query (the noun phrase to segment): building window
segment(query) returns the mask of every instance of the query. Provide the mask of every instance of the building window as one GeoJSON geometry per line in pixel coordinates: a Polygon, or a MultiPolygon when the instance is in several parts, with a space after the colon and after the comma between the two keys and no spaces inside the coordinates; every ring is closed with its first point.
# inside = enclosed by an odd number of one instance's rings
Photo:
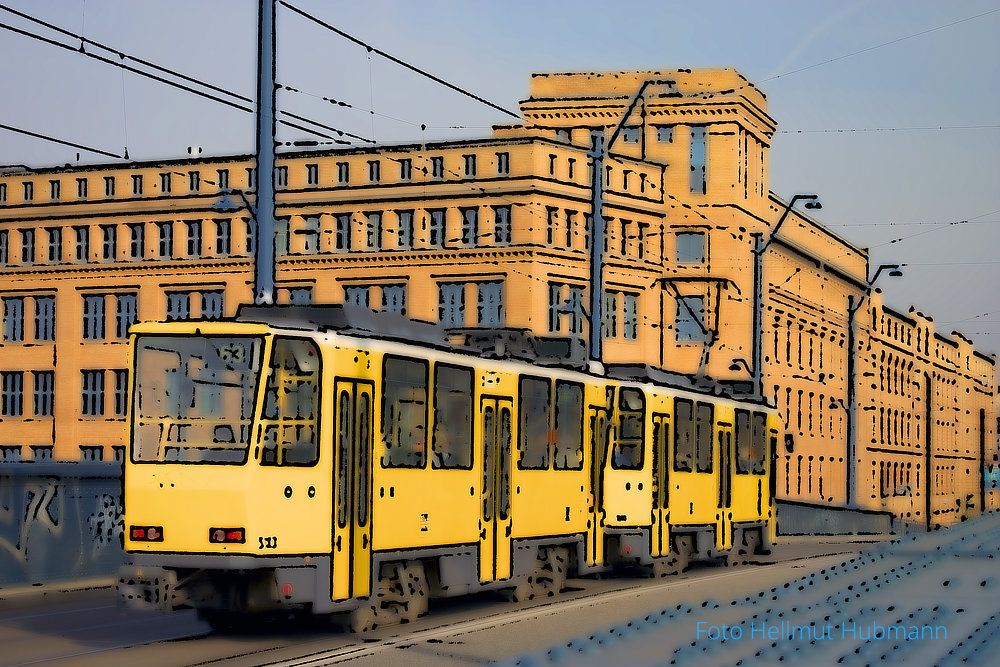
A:
{"type": "Polygon", "coordinates": [[[231,252],[231,224],[229,220],[215,220],[216,230],[216,254],[220,256],[228,256],[231,252]]]}
{"type": "Polygon", "coordinates": [[[428,211],[429,217],[428,243],[431,247],[438,248],[443,247],[446,228],[445,209],[434,209],[428,211]]]}
{"type": "Polygon", "coordinates": [[[23,413],[23,371],[9,371],[0,373],[0,385],[2,385],[2,394],[0,394],[0,415],[12,417],[20,417],[23,413]]]}
{"type": "Polygon", "coordinates": [[[461,327],[465,325],[464,308],[464,297],[465,285],[461,283],[446,283],[439,285],[439,319],[443,327],[461,327]]]}
{"type": "Polygon", "coordinates": [[[622,128],[621,134],[623,143],[635,144],[639,143],[640,129],[638,126],[626,126],[622,128]]]}
{"type": "Polygon", "coordinates": [[[255,188],[256,180],[256,169],[253,167],[249,167],[244,171],[246,171],[247,181],[247,188],[251,189],[255,188]]]}
{"type": "Polygon", "coordinates": [[[49,460],[53,460],[53,446],[45,445],[47,446],[32,446],[31,448],[33,455],[33,460],[38,461],[49,460]]]}
{"type": "Polygon", "coordinates": [[[464,173],[466,177],[476,177],[476,155],[463,155],[464,169],[464,173]]]}
{"type": "Polygon", "coordinates": [[[638,322],[638,296],[634,294],[629,294],[624,294],[623,329],[623,335],[625,339],[632,340],[637,340],[638,322]]]}
{"type": "Polygon", "coordinates": [[[685,342],[704,343],[708,340],[705,318],[705,297],[700,295],[682,296],[677,299],[676,318],[675,329],[677,342],[685,342]]]}
{"type": "Polygon", "coordinates": [[[381,248],[382,217],[380,212],[370,212],[366,214],[366,248],[372,250],[377,250],[381,248]]]}
{"type": "Polygon", "coordinates": [[[85,295],[83,298],[84,302],[83,317],[83,338],[86,340],[103,340],[105,337],[105,299],[104,295],[85,295]]]}
{"type": "Polygon", "coordinates": [[[188,172],[189,182],[189,192],[198,192],[200,189],[200,172],[195,171],[188,172]]]}
{"type": "Polygon", "coordinates": [[[511,243],[511,206],[498,206],[494,208],[495,214],[494,225],[494,240],[497,245],[507,245],[511,243]]]}
{"type": "Polygon", "coordinates": [[[336,215],[335,249],[341,251],[349,251],[351,238],[351,214],[346,213],[336,215]]]}
{"type": "Polygon", "coordinates": [[[706,128],[702,126],[692,126],[691,130],[690,165],[690,192],[697,194],[707,194],[707,187],[706,173],[707,169],[707,135],[706,128]]]}
{"type": "Polygon", "coordinates": [[[217,320],[223,318],[223,301],[224,295],[222,290],[214,290],[212,291],[206,291],[202,293],[202,311],[201,315],[202,319],[213,320],[217,320]]]}
{"type": "Polygon", "coordinates": [[[620,229],[621,257],[629,257],[629,248],[631,221],[625,220],[624,219],[620,221],[620,229]]]}
{"type": "Polygon", "coordinates": [[[289,251],[289,236],[290,218],[275,218],[275,237],[274,242],[276,255],[287,255],[289,251]]]}
{"type": "Polygon", "coordinates": [[[7,265],[9,262],[9,234],[8,230],[0,230],[0,265],[7,265]]]}
{"type": "Polygon", "coordinates": [[[292,222],[291,218],[274,218],[274,252],[279,255],[288,255],[288,232],[292,222]]]}
{"type": "Polygon", "coordinates": [[[398,248],[413,248],[413,210],[397,211],[398,221],[398,248]]]}
{"type": "Polygon", "coordinates": [[[115,332],[116,338],[122,340],[128,337],[129,328],[137,322],[137,294],[133,293],[116,295],[116,313],[115,332]]]}
{"type": "Polygon", "coordinates": [[[370,308],[370,288],[367,286],[349,286],[344,289],[345,295],[344,300],[345,304],[355,306],[366,308],[370,308]]]}
{"type": "Polygon", "coordinates": [[[33,395],[33,412],[34,416],[43,417],[53,416],[54,371],[33,371],[34,390],[33,395]]]}
{"type": "Polygon", "coordinates": [[[399,161],[400,167],[400,181],[407,181],[411,180],[412,174],[412,163],[411,159],[402,159],[399,161]]]}
{"type": "Polygon", "coordinates": [[[98,462],[103,460],[103,447],[99,446],[87,445],[88,446],[80,445],[81,455],[81,460],[93,462],[98,462]]]}
{"type": "Polygon", "coordinates": [[[89,227],[74,227],[75,260],[81,262],[87,262],[89,259],[89,227]]]}
{"type": "Polygon", "coordinates": [[[24,299],[21,297],[8,297],[2,299],[3,305],[3,321],[4,327],[3,336],[4,342],[21,342],[24,338],[24,299]]]}
{"type": "Polygon", "coordinates": [[[35,310],[35,340],[40,341],[55,341],[55,296],[37,296],[34,298],[35,310]]]}
{"type": "Polygon", "coordinates": [[[376,160],[374,161],[368,161],[368,167],[369,181],[372,183],[378,183],[380,180],[380,162],[376,160]]]}
{"type": "Polygon", "coordinates": [[[475,245],[478,238],[478,208],[461,208],[462,220],[462,241],[463,245],[470,247],[475,245]]]}
{"type": "Polygon", "coordinates": [[[555,174],[555,167],[557,155],[553,154],[549,154],[549,164],[548,168],[550,176],[555,174]]]}
{"type": "Polygon", "coordinates": [[[114,416],[119,417],[125,416],[127,409],[128,385],[128,370],[112,370],[114,378],[114,416]]]}
{"type": "Polygon", "coordinates": [[[167,294],[167,308],[166,317],[167,321],[176,321],[189,319],[190,315],[190,293],[186,292],[176,292],[167,294]]]}
{"type": "Polygon", "coordinates": [[[288,170],[287,166],[283,166],[279,167],[276,167],[276,181],[277,179],[276,187],[281,188],[287,187],[288,183],[288,170]]]}
{"type": "Polygon", "coordinates": [[[33,229],[26,229],[21,231],[22,243],[22,263],[27,264],[33,263],[35,256],[35,234],[33,229]]]}
{"type": "Polygon", "coordinates": [[[339,185],[345,185],[349,184],[349,162],[336,162],[337,170],[337,179],[339,185]]]}
{"type": "Polygon", "coordinates": [[[604,292],[603,297],[602,330],[601,335],[605,338],[615,338],[618,334],[618,303],[620,292],[609,290],[604,292]]]}
{"type": "Polygon", "coordinates": [[[433,178],[443,178],[444,174],[444,158],[440,156],[431,157],[431,174],[433,178]]]}
{"type": "Polygon", "coordinates": [[[676,261],[679,263],[692,263],[701,264],[706,262],[706,236],[704,232],[681,232],[676,235],[676,261]]]}
{"type": "Polygon", "coordinates": [[[510,170],[509,153],[505,152],[496,153],[497,161],[497,173],[502,176],[509,175],[510,170]]]}
{"type": "Polygon", "coordinates": [[[661,143],[673,143],[673,126],[656,126],[656,131],[657,141],[661,143]]]}
{"type": "Polygon", "coordinates": [[[220,190],[229,190],[230,187],[229,182],[229,169],[217,169],[218,186],[220,190]]]}
{"type": "Polygon", "coordinates": [[[494,282],[477,283],[478,292],[477,303],[477,327],[498,328],[503,326],[504,317],[503,308],[503,282],[498,281],[494,282]]]}
{"type": "Polygon", "coordinates": [[[318,171],[318,164],[306,164],[306,179],[307,185],[312,186],[317,186],[319,182],[318,171]]]}
{"type": "Polygon", "coordinates": [[[117,253],[116,245],[117,235],[117,229],[116,225],[100,225],[102,236],[102,257],[104,260],[115,261],[117,253]]]}
{"type": "Polygon", "coordinates": [[[143,195],[143,179],[142,175],[131,175],[132,185],[132,193],[134,196],[143,195]]]}
{"type": "Polygon", "coordinates": [[[297,287],[288,289],[288,299],[290,305],[310,305],[312,302],[312,294],[313,292],[311,287],[297,287]]]}
{"type": "Polygon", "coordinates": [[[103,370],[82,370],[82,414],[89,416],[100,416],[104,414],[104,402],[105,374],[103,370]]]}
{"type": "Polygon", "coordinates": [[[171,194],[171,173],[167,172],[160,174],[161,190],[163,194],[171,194]]]}
{"type": "Polygon", "coordinates": [[[50,190],[50,200],[56,201],[60,199],[61,193],[61,182],[58,180],[49,180],[50,190]]]}
{"type": "Polygon", "coordinates": [[[88,195],[88,179],[84,178],[76,178],[77,190],[77,197],[80,199],[86,199],[88,195]]]}
{"type": "Polygon", "coordinates": [[[143,223],[134,223],[128,225],[129,233],[129,257],[132,259],[142,259],[144,255],[145,237],[145,227],[143,223]]]}
{"type": "Polygon", "coordinates": [[[157,222],[158,238],[158,255],[162,258],[171,258],[173,254],[173,243],[172,232],[173,228],[171,222],[157,222]]]}
{"type": "Polygon", "coordinates": [[[561,291],[561,284],[555,283],[549,283],[548,316],[548,331],[555,334],[561,330],[561,321],[560,316],[562,308],[561,291]]]}
{"type": "Polygon", "coordinates": [[[21,446],[0,446],[0,460],[7,462],[16,462],[21,461],[21,446]]]}
{"type": "Polygon", "coordinates": [[[62,243],[62,239],[61,228],[57,227],[47,229],[48,241],[48,261],[54,263],[61,261],[62,243]]]}
{"type": "Polygon", "coordinates": [[[401,315],[406,315],[406,289],[405,285],[384,285],[382,288],[382,311],[394,313],[401,315]]]}
{"type": "Polygon", "coordinates": [[[31,202],[33,199],[33,182],[23,182],[24,200],[26,202],[31,202]]]}
{"type": "Polygon", "coordinates": [[[105,197],[111,198],[115,196],[115,186],[116,184],[115,177],[104,177],[105,193],[105,197]]]}
{"type": "Polygon", "coordinates": [[[566,308],[569,312],[570,318],[570,333],[577,334],[582,334],[584,329],[584,316],[583,293],[583,288],[578,286],[569,286],[569,297],[566,304],[566,308]]]}
{"type": "Polygon", "coordinates": [[[0,183],[0,203],[7,203],[7,183],[0,183]]]}
{"type": "Polygon", "coordinates": [[[307,254],[314,254],[319,252],[319,239],[320,219],[317,215],[304,218],[304,226],[301,232],[303,239],[303,252],[307,254]]]}
{"type": "Polygon", "coordinates": [[[248,219],[244,218],[243,220],[245,227],[245,243],[246,253],[249,255],[253,255],[255,246],[255,224],[248,219]]]}

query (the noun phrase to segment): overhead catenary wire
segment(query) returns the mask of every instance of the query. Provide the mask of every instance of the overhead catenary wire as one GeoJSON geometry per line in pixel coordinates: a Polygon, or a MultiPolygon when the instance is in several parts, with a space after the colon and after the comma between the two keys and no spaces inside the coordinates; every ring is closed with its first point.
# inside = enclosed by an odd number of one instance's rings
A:
{"type": "MultiPolygon", "coordinates": [[[[0,23],[0,28],[72,52],[136,74],[247,113],[254,113],[253,108],[219,96],[138,68],[124,63],[125,59],[140,61],[110,47],[100,46],[118,55],[119,62],[95,53],[83,51],[59,41],[4,23],[0,23]]],[[[241,101],[254,102],[250,98],[226,91],[214,85],[167,68],[156,66],[157,70],[207,88],[218,90],[241,101]]],[[[280,118],[279,123],[328,139],[337,140],[333,136],[280,118]]],[[[311,123],[342,134],[348,134],[329,126],[317,123],[310,119],[280,109],[281,114],[311,123]]],[[[69,31],[60,30],[66,34],[80,39],[84,38],[69,31]]],[[[341,142],[345,145],[350,145],[350,142],[341,142]]],[[[0,9],[6,9],[1,5],[0,9]]]]}
{"type": "Polygon", "coordinates": [[[4,124],[0,124],[0,129],[22,134],[86,151],[117,159],[127,159],[124,155],[114,153],[73,142],[68,141],[51,136],[19,128],[4,124]]]}
{"type": "Polygon", "coordinates": [[[432,74],[367,43],[283,0],[277,0],[280,4],[295,13],[367,49],[369,53],[375,53],[399,65],[492,108],[520,120],[520,115],[469,91],[432,74]]]}

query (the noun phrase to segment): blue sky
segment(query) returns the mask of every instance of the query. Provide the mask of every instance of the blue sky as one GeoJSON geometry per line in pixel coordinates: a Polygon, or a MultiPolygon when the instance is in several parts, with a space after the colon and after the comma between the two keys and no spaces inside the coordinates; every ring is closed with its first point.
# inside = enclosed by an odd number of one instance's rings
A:
{"type": "MultiPolygon", "coordinates": [[[[818,218],[854,242],[871,248],[872,266],[887,262],[907,264],[904,278],[880,279],[888,303],[903,312],[912,304],[935,317],[940,332],[966,331],[985,352],[1000,352],[1000,261],[997,257],[1000,223],[1000,39],[1000,5],[995,0],[812,2],[634,2],[618,4],[579,1],[489,2],[370,0],[363,2],[288,0],[300,8],[376,46],[511,110],[525,96],[532,71],[732,66],[767,93],[770,114],[779,122],[771,155],[771,189],[786,199],[796,192],[819,192],[824,206],[818,218]]],[[[209,155],[253,150],[253,116],[142,79],[97,62],[0,29],[0,122],[118,153],[127,145],[132,159],[180,158],[188,145],[201,145],[209,155]]],[[[310,94],[283,93],[278,100],[284,108],[381,142],[486,135],[491,124],[510,120],[503,113],[440,88],[279,7],[279,79],[310,94]],[[317,95],[348,102],[354,107],[333,106],[317,95]]],[[[252,97],[255,89],[256,2],[245,0],[142,2],[122,0],[7,0],[7,5],[135,55],[252,97]]],[[[40,166],[75,162],[77,151],[0,130],[0,163],[40,166]]],[[[53,34],[0,10],[0,23],[53,34]]],[[[80,162],[104,161],[84,152],[80,162]]],[[[282,139],[305,138],[291,130],[282,139]]]]}

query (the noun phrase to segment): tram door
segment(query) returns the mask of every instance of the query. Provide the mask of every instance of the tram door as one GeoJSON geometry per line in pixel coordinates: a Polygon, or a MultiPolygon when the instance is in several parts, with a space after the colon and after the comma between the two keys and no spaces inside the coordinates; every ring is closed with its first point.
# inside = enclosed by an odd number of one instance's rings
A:
{"type": "Polygon", "coordinates": [[[599,565],[604,563],[604,549],[603,528],[605,520],[604,497],[604,471],[608,453],[610,424],[608,409],[591,405],[587,410],[591,436],[590,444],[591,450],[591,484],[592,498],[589,504],[589,517],[590,537],[587,552],[587,564],[592,565],[599,565]]]}
{"type": "Polygon", "coordinates": [[[511,473],[513,430],[513,402],[511,398],[483,397],[480,411],[482,442],[483,482],[481,499],[479,581],[484,582],[506,579],[511,576],[512,562],[511,518],[511,473]]]}
{"type": "Polygon", "coordinates": [[[670,424],[669,415],[661,413],[653,413],[653,463],[654,485],[652,517],[653,521],[652,548],[653,555],[667,555],[670,550],[669,519],[669,482],[670,460],[669,454],[670,430],[670,424]]]}
{"type": "Polygon", "coordinates": [[[339,600],[368,596],[371,592],[371,494],[373,435],[373,387],[371,383],[338,380],[335,385],[335,438],[332,585],[332,600],[339,600]]]}
{"type": "Polygon", "coordinates": [[[720,529],[721,533],[719,541],[723,549],[731,547],[732,532],[731,528],[732,512],[732,491],[734,458],[733,441],[733,428],[730,423],[719,422],[717,426],[719,457],[719,492],[718,505],[720,513],[720,529]]]}

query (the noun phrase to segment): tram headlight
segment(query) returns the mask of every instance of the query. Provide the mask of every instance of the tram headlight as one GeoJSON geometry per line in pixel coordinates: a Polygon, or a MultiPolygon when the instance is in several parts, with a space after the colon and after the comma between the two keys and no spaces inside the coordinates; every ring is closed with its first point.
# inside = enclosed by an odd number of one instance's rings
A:
{"type": "Polygon", "coordinates": [[[241,544],[245,542],[245,529],[241,527],[237,528],[228,528],[214,527],[209,529],[209,542],[218,544],[233,543],[239,543],[241,544]]]}
{"type": "Polygon", "coordinates": [[[136,526],[132,525],[129,530],[130,539],[134,541],[163,542],[163,530],[162,526],[136,526]]]}

